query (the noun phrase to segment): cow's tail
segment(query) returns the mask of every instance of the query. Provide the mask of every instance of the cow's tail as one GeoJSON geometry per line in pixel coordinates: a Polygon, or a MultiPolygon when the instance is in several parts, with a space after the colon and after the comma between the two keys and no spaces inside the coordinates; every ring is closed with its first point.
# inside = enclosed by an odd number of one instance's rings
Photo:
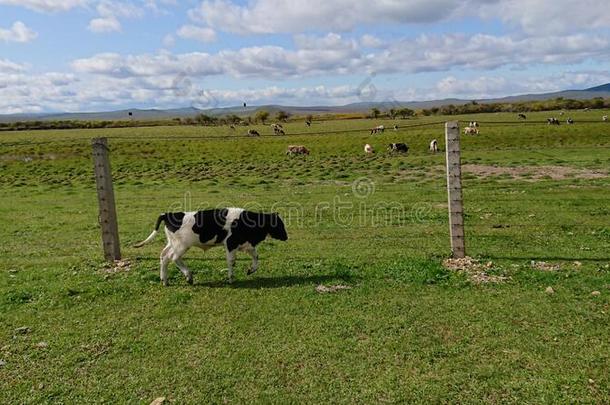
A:
{"type": "Polygon", "coordinates": [[[153,241],[157,234],[161,223],[165,221],[166,221],[166,216],[165,214],[161,214],[158,218],[156,223],[155,228],[149,236],[144,240],[134,245],[134,247],[138,248],[143,246],[153,241]]]}

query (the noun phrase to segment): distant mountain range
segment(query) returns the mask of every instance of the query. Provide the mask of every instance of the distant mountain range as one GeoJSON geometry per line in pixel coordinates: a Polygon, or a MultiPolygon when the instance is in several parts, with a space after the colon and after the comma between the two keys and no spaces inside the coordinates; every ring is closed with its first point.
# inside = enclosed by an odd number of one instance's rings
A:
{"type": "MultiPolygon", "coordinates": [[[[368,112],[371,108],[376,107],[385,110],[389,108],[405,108],[418,109],[436,107],[452,104],[459,105],[470,103],[472,99],[443,99],[441,100],[419,101],[392,101],[391,104],[386,102],[365,102],[353,103],[341,106],[311,106],[307,107],[272,105],[268,105],[241,107],[243,106],[206,109],[199,109],[192,107],[172,109],[135,109],[101,112],[49,113],[0,114],[0,122],[70,120],[129,120],[130,116],[137,120],[148,120],[182,118],[193,117],[198,114],[202,113],[212,116],[220,116],[230,114],[241,116],[251,115],[261,108],[272,113],[283,110],[293,115],[348,113],[368,112]]],[[[610,98],[610,83],[581,90],[569,90],[557,92],[537,94],[528,94],[488,99],[478,99],[478,103],[505,103],[529,101],[541,101],[562,97],[568,99],[591,99],[597,97],[610,98]]]]}

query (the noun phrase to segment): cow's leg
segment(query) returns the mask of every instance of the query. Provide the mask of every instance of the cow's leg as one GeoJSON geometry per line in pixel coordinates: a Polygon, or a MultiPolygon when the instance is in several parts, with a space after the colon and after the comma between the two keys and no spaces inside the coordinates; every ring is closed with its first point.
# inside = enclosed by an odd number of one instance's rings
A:
{"type": "Polygon", "coordinates": [[[233,269],[235,262],[237,249],[230,250],[227,247],[226,252],[226,257],[228,269],[228,282],[231,283],[233,282],[233,269]]]}
{"type": "Polygon", "coordinates": [[[167,268],[170,260],[171,250],[172,252],[171,244],[168,244],[162,251],[160,255],[160,279],[164,286],[167,286],[168,284],[167,268]]]}
{"type": "Polygon", "coordinates": [[[251,268],[247,270],[247,275],[250,275],[256,272],[258,268],[258,254],[256,248],[252,246],[249,246],[244,249],[246,253],[248,253],[252,258],[252,263],[251,268]]]}
{"type": "Polygon", "coordinates": [[[175,263],[186,278],[188,284],[193,284],[193,279],[192,274],[190,270],[186,265],[183,260],[179,258],[175,260],[175,263]]]}
{"type": "Polygon", "coordinates": [[[177,265],[180,270],[184,275],[189,283],[192,284],[192,276],[190,271],[181,259],[181,257],[185,254],[188,249],[182,246],[175,246],[171,251],[169,255],[170,259],[177,265]]]}

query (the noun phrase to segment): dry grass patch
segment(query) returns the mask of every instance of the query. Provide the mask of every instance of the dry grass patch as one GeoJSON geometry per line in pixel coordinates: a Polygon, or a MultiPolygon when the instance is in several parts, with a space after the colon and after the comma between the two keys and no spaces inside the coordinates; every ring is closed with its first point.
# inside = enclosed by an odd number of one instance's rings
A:
{"type": "Polygon", "coordinates": [[[608,171],[603,171],[586,169],[582,169],[565,166],[529,166],[513,167],[475,164],[464,164],[461,169],[466,173],[470,173],[480,177],[509,176],[514,179],[537,180],[544,179],[561,180],[577,178],[578,179],[598,179],[608,177],[608,171]]]}
{"type": "Polygon", "coordinates": [[[500,283],[509,279],[509,277],[498,275],[494,275],[489,273],[494,267],[493,262],[489,261],[484,264],[481,263],[477,260],[467,256],[463,258],[452,258],[444,260],[443,263],[444,267],[448,269],[465,275],[469,281],[475,284],[500,283]]]}

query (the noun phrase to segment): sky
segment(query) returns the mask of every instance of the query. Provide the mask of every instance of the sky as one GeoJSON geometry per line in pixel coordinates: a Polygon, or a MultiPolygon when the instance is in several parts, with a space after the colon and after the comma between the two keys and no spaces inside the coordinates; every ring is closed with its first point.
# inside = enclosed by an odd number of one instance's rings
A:
{"type": "Polygon", "coordinates": [[[103,111],[130,108],[213,108],[227,106],[277,104],[297,106],[336,105],[367,101],[389,102],[453,98],[478,99],[528,93],[536,93],[585,88],[610,82],[610,11],[607,0],[245,0],[0,0],[0,114],[69,111],[103,111]]]}

